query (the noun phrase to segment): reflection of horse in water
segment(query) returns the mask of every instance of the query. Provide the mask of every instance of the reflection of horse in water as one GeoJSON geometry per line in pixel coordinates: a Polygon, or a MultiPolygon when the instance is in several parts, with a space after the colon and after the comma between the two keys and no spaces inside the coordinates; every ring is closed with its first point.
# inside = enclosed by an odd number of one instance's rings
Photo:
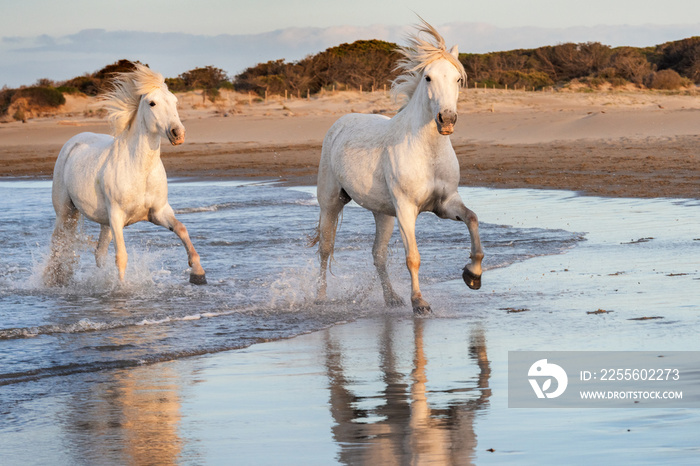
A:
{"type": "Polygon", "coordinates": [[[68,399],[63,417],[66,421],[61,426],[71,446],[69,451],[73,456],[72,464],[131,464],[135,465],[176,464],[180,461],[184,443],[181,430],[182,389],[178,379],[179,374],[171,366],[160,364],[112,371],[105,382],[89,385],[89,394],[82,390],[76,392],[68,399]]]}
{"type": "MultiPolygon", "coordinates": [[[[60,413],[58,427],[63,432],[58,436],[71,446],[64,451],[71,459],[63,461],[70,464],[156,465],[181,463],[185,441],[182,428],[182,408],[185,397],[183,382],[189,375],[171,364],[147,364],[134,367],[101,371],[85,376],[78,374],[76,380],[70,384],[70,394],[65,395],[66,400],[60,413]]],[[[149,331],[107,333],[102,336],[97,335],[96,348],[108,348],[112,351],[121,352],[125,348],[149,348],[167,336],[167,332],[152,327],[149,331]]],[[[110,311],[110,315],[127,315],[130,311],[123,309],[117,300],[110,311]]]]}
{"type": "Polygon", "coordinates": [[[483,331],[474,328],[469,339],[469,357],[478,368],[477,380],[472,387],[467,383],[431,394],[426,388],[429,359],[424,349],[423,332],[426,321],[414,320],[414,342],[413,367],[410,374],[401,371],[399,364],[406,357],[393,349],[400,339],[394,339],[395,323],[387,317],[380,337],[380,377],[373,378],[373,384],[383,382],[385,386],[378,401],[376,389],[370,397],[361,397],[352,390],[354,379],[345,375],[359,369],[344,362],[344,352],[329,338],[326,345],[326,367],[330,385],[330,405],[335,424],[332,430],[336,444],[341,445],[340,462],[344,464],[421,464],[431,462],[438,464],[470,464],[473,460],[477,443],[474,428],[475,413],[487,406],[491,393],[489,382],[491,372],[483,331]],[[377,404],[376,408],[366,408],[367,402],[377,404]]]}

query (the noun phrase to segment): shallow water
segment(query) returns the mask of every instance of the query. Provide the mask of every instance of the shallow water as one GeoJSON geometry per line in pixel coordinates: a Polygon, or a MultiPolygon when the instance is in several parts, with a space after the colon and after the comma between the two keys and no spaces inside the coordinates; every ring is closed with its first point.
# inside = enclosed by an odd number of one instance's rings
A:
{"type": "MultiPolygon", "coordinates": [[[[100,229],[88,220],[81,225],[80,265],[72,282],[67,287],[45,288],[41,281],[53,224],[49,182],[7,181],[0,183],[3,265],[0,275],[0,385],[53,376],[131,366],[244,347],[256,342],[286,338],[357,317],[382,304],[370,258],[374,228],[371,214],[353,205],[346,208],[339,233],[329,292],[334,306],[314,305],[317,264],[314,251],[305,245],[317,221],[318,209],[312,188],[289,189],[267,184],[228,182],[170,182],[170,200],[180,220],[187,226],[210,283],[202,288],[189,284],[185,251],[176,236],[165,229],[141,222],[124,230],[129,258],[125,285],[118,284],[111,245],[107,267],[97,269],[91,252],[100,229]]],[[[468,255],[468,233],[463,225],[426,214],[419,219],[418,231],[423,260],[423,286],[428,297],[431,284],[458,277],[468,255]]],[[[532,256],[558,253],[580,240],[580,235],[560,230],[508,227],[484,224],[481,231],[488,251],[487,268],[501,267],[532,256]]],[[[392,241],[391,272],[398,284],[408,281],[397,231],[392,241]]]]}
{"type": "MultiPolygon", "coordinates": [[[[118,285],[114,268],[96,269],[87,242],[74,283],[65,288],[46,289],[39,283],[53,220],[48,182],[0,182],[0,240],[4,254],[0,290],[0,444],[11,458],[20,458],[30,438],[36,445],[35,463],[50,461],[57,464],[171,461],[197,464],[230,460],[233,444],[241,462],[272,465],[293,455],[303,464],[354,463],[374,458],[413,459],[426,450],[427,458],[443,462],[452,455],[479,462],[588,462],[597,457],[620,463],[631,457],[656,462],[665,458],[690,460],[698,451],[691,434],[700,426],[700,416],[692,410],[544,410],[507,409],[507,352],[514,350],[696,350],[700,319],[700,201],[605,199],[552,191],[461,189],[462,198],[479,214],[486,258],[483,288],[478,293],[467,289],[459,275],[468,255],[468,236],[464,225],[423,214],[417,228],[422,259],[422,290],[436,312],[432,319],[412,319],[410,308],[385,309],[371,264],[372,214],[352,205],[345,209],[329,286],[330,305],[313,304],[317,263],[314,252],[304,245],[319,215],[312,188],[283,188],[273,184],[171,181],[170,199],[200,254],[210,284],[200,288],[189,284],[184,249],[172,232],[141,223],[125,230],[129,261],[126,285],[118,285]],[[280,355],[273,345],[255,345],[243,351],[225,351],[315,331],[299,341],[307,352],[280,355]],[[446,450],[428,450],[420,435],[443,440],[446,450]],[[274,453],[260,439],[277,438],[274,453]],[[628,319],[651,316],[663,318],[636,322],[628,319]],[[427,424],[410,424],[419,413],[427,424]],[[598,309],[613,311],[602,315],[587,314],[598,309]]],[[[391,242],[390,272],[398,292],[408,299],[409,282],[397,233],[391,242]]],[[[85,223],[84,237],[97,236],[97,229],[85,223]]]]}

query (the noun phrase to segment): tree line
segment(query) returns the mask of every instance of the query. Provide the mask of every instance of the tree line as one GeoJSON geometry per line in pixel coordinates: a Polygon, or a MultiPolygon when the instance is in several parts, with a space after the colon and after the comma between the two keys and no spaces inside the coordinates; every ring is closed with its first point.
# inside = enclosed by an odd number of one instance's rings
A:
{"type": "MultiPolygon", "coordinates": [[[[700,83],[700,36],[645,48],[608,46],[597,42],[569,43],[536,48],[478,54],[463,53],[458,56],[466,71],[470,85],[482,86],[539,89],[553,86],[564,87],[575,82],[594,88],[607,84],[618,88],[631,84],[641,88],[660,89],[678,89],[700,83]]],[[[397,74],[394,68],[399,57],[395,50],[397,44],[376,40],[344,44],[295,62],[279,60],[262,63],[247,69],[232,80],[234,89],[245,92],[282,94],[286,91],[293,94],[300,89],[316,93],[332,86],[370,89],[390,84],[397,74]]]]}
{"type": "MultiPolygon", "coordinates": [[[[644,48],[630,47],[611,47],[598,42],[568,43],[544,47],[478,54],[462,53],[459,57],[467,72],[470,86],[478,86],[540,89],[553,86],[564,87],[575,82],[595,88],[605,84],[617,87],[631,84],[641,88],[660,89],[678,89],[700,83],[700,36],[644,48]]],[[[359,40],[350,44],[342,44],[297,61],[274,60],[255,65],[232,77],[220,68],[208,66],[187,71],[174,78],[165,78],[169,88],[175,92],[201,90],[203,99],[216,100],[221,89],[229,89],[258,95],[316,93],[334,88],[375,89],[390,85],[397,75],[395,68],[399,57],[394,43],[378,40],[359,40]]],[[[133,69],[133,63],[127,60],[120,60],[95,72],[57,83],[43,78],[32,86],[0,90],[0,116],[5,115],[20,98],[29,107],[40,108],[61,106],[65,101],[64,94],[79,93],[94,97],[107,89],[113,74],[133,69]]]]}
{"type": "Polygon", "coordinates": [[[536,48],[484,54],[460,54],[460,59],[473,82],[500,87],[511,86],[530,87],[536,89],[551,86],[564,86],[574,81],[596,88],[606,83],[616,88],[630,84],[651,89],[677,89],[700,83],[700,36],[646,48],[626,47],[612,47],[596,42],[563,44],[536,48]]]}

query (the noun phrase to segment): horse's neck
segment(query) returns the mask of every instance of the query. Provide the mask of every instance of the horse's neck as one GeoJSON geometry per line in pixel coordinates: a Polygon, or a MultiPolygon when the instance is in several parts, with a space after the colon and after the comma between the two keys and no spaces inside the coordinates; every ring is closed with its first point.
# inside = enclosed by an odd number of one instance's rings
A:
{"type": "Polygon", "coordinates": [[[434,122],[434,118],[429,109],[425,98],[415,94],[408,103],[394,118],[396,127],[394,129],[397,133],[406,132],[416,143],[434,148],[444,144],[449,144],[449,138],[446,138],[438,133],[434,122]]]}
{"type": "Polygon", "coordinates": [[[119,140],[120,147],[120,154],[128,158],[129,162],[140,170],[148,171],[156,164],[160,162],[160,134],[152,134],[147,131],[143,125],[135,124],[119,140]]]}

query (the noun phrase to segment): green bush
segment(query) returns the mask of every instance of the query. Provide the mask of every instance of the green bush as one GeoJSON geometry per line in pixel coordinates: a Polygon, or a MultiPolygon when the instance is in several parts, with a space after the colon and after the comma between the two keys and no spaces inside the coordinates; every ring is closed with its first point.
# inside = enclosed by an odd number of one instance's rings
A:
{"type": "Polygon", "coordinates": [[[56,90],[57,90],[64,94],[68,94],[72,95],[81,93],[79,89],[75,87],[71,86],[67,86],[63,85],[56,88],[56,90]]]}
{"type": "Polygon", "coordinates": [[[185,90],[202,89],[203,98],[208,97],[212,103],[219,97],[219,88],[223,85],[228,82],[228,78],[224,70],[211,66],[207,66],[202,68],[197,68],[186,72],[179,75],[177,79],[181,80],[185,90]]]}
{"type": "Polygon", "coordinates": [[[133,62],[129,60],[125,59],[121,59],[114,63],[106,66],[91,75],[95,78],[99,80],[108,80],[113,78],[115,74],[133,71],[136,67],[135,68],[135,63],[142,63],[139,61],[133,62]]]}
{"type": "Polygon", "coordinates": [[[13,100],[13,97],[16,92],[16,89],[3,88],[0,92],[0,116],[6,115],[11,104],[13,100]]]}
{"type": "Polygon", "coordinates": [[[389,84],[397,76],[396,65],[400,56],[395,50],[397,44],[376,40],[361,40],[348,44],[342,44],[295,62],[287,62],[283,59],[269,61],[249,68],[234,77],[234,88],[240,92],[253,92],[264,96],[266,91],[273,94],[282,94],[286,91],[293,94],[309,92],[313,94],[336,85],[358,90],[361,86],[364,90],[377,89],[389,84]]]}
{"type": "Polygon", "coordinates": [[[20,89],[16,92],[13,101],[19,98],[26,98],[30,107],[58,107],[65,104],[66,100],[61,91],[51,87],[30,87],[20,89]]]}
{"type": "Polygon", "coordinates": [[[58,107],[65,104],[66,100],[61,91],[52,87],[45,87],[36,86],[27,88],[13,89],[3,88],[0,92],[0,116],[7,115],[9,108],[19,99],[26,99],[26,107],[18,109],[12,116],[17,120],[26,121],[26,116],[25,112],[35,109],[41,109],[49,107],[58,107]]]}
{"type": "Polygon", "coordinates": [[[179,77],[175,78],[165,78],[165,82],[168,88],[172,92],[182,92],[188,90],[183,79],[179,77]]]}
{"type": "Polygon", "coordinates": [[[13,119],[17,121],[22,121],[24,124],[26,121],[26,116],[22,108],[18,108],[14,114],[12,115],[13,119]]]}
{"type": "Polygon", "coordinates": [[[613,87],[623,87],[629,84],[630,84],[630,82],[620,77],[615,77],[608,79],[608,80],[613,87]]]}
{"type": "Polygon", "coordinates": [[[86,95],[91,96],[97,96],[101,89],[101,80],[98,79],[92,76],[87,75],[73,78],[63,83],[61,87],[69,87],[76,88],[80,92],[86,95]]]}
{"type": "Polygon", "coordinates": [[[665,69],[654,73],[649,78],[648,83],[648,87],[652,89],[665,90],[677,90],[684,86],[684,80],[675,70],[669,69],[665,69]]]}
{"type": "Polygon", "coordinates": [[[700,83],[700,37],[689,38],[658,45],[648,54],[648,59],[660,70],[671,69],[696,83],[700,83]]]}
{"type": "Polygon", "coordinates": [[[583,78],[580,82],[586,83],[592,88],[599,88],[603,86],[610,81],[603,77],[594,77],[592,78],[583,78]]]}
{"type": "Polygon", "coordinates": [[[545,73],[540,71],[532,71],[528,72],[518,71],[508,71],[503,74],[499,80],[502,85],[508,85],[509,88],[519,87],[523,87],[539,89],[550,86],[554,84],[553,80],[545,73]]]}

